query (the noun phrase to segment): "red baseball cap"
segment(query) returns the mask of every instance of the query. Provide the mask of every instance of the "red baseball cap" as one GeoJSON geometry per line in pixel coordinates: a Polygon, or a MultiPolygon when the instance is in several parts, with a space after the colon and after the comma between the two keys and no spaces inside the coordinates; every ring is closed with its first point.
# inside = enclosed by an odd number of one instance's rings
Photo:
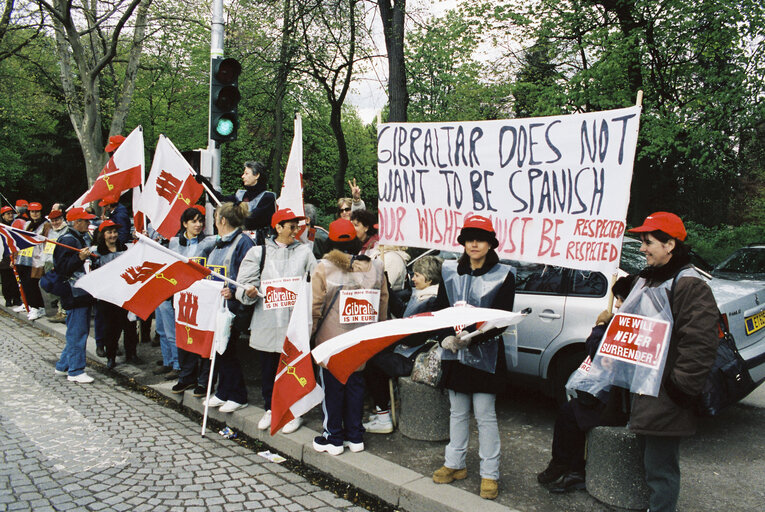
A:
{"type": "Polygon", "coordinates": [[[305,219],[305,217],[296,215],[290,208],[278,209],[273,215],[271,222],[272,227],[275,228],[277,224],[288,221],[293,220],[300,220],[305,219]]]}
{"type": "Polygon", "coordinates": [[[102,222],[99,226],[99,231],[103,231],[108,228],[114,227],[115,228],[121,227],[121,225],[116,223],[113,221],[109,219],[107,219],[102,222]]]}
{"type": "Polygon", "coordinates": [[[22,199],[18,199],[15,204],[16,207],[24,207],[28,206],[28,202],[26,200],[22,199]]]}
{"type": "Polygon", "coordinates": [[[28,204],[28,210],[31,211],[42,211],[42,207],[41,203],[37,202],[32,202],[28,204]]]}
{"type": "Polygon", "coordinates": [[[466,218],[461,231],[457,239],[458,243],[464,246],[466,241],[476,239],[489,242],[494,249],[499,245],[494,228],[490,219],[486,217],[478,215],[472,215],[466,218]]]}
{"type": "Polygon", "coordinates": [[[105,147],[105,152],[113,152],[123,143],[126,138],[121,135],[115,135],[109,137],[109,141],[105,147]]]}
{"type": "Polygon", "coordinates": [[[191,207],[197,209],[204,217],[206,214],[206,210],[204,206],[199,204],[196,204],[191,207]]]}
{"type": "Polygon", "coordinates": [[[119,195],[115,194],[114,194],[104,197],[98,204],[98,206],[105,206],[117,203],[119,202],[119,195]]]}
{"type": "Polygon", "coordinates": [[[12,207],[8,206],[2,206],[4,207],[0,208],[0,215],[4,214],[7,212],[14,212],[14,210],[12,207]]]}
{"type": "Polygon", "coordinates": [[[79,219],[88,220],[95,219],[96,216],[86,211],[84,208],[79,207],[77,208],[73,208],[67,212],[66,216],[66,220],[68,221],[81,220],[79,219]]]}
{"type": "Polygon", "coordinates": [[[354,226],[350,220],[340,218],[329,224],[329,239],[336,242],[347,242],[356,239],[356,231],[354,226]]]}
{"type": "Polygon", "coordinates": [[[53,209],[48,215],[48,219],[52,220],[63,216],[63,212],[61,210],[57,209],[53,209]]]}
{"type": "Polygon", "coordinates": [[[682,241],[686,240],[687,233],[682,220],[675,214],[668,212],[655,212],[648,216],[645,220],[642,225],[628,230],[628,232],[635,233],[648,233],[654,231],[661,231],[672,237],[682,241]]]}

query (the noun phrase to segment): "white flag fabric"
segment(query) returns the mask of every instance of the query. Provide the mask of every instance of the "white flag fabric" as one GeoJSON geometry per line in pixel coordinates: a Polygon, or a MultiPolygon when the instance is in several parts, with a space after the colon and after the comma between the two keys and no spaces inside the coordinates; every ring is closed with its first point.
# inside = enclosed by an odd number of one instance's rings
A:
{"type": "Polygon", "coordinates": [[[294,136],[282,186],[279,198],[277,200],[277,207],[280,209],[290,208],[297,216],[304,216],[303,187],[303,155],[302,132],[302,120],[299,114],[295,117],[294,128],[294,136]]]}
{"type": "Polygon", "coordinates": [[[516,324],[525,318],[524,314],[495,309],[457,306],[430,313],[424,313],[406,318],[389,320],[366,325],[340,335],[323,342],[312,351],[314,359],[320,364],[325,364],[327,368],[340,382],[345,383],[350,375],[373,356],[390,345],[412,334],[442,329],[450,327],[477,325],[480,330],[509,327],[516,324]]]}
{"type": "Polygon", "coordinates": [[[193,283],[209,275],[210,270],[188,259],[184,261],[182,255],[176,255],[141,236],[137,242],[123,254],[101,267],[76,280],[75,287],[85,290],[93,296],[131,311],[144,320],[148,318],[160,303],[169,298],[175,293],[186,289],[193,283]]]}
{"type": "Polygon", "coordinates": [[[195,180],[193,169],[167,137],[160,135],[151,170],[142,192],[139,208],[147,216],[158,233],[168,239],[176,235],[180,227],[180,217],[185,210],[195,204],[203,192],[203,186],[195,180]]]}
{"type": "Polygon", "coordinates": [[[301,416],[323,401],[324,394],[323,389],[316,384],[310,350],[310,336],[312,325],[312,295],[310,283],[307,279],[303,279],[300,285],[296,301],[288,327],[281,356],[280,356],[275,379],[272,402],[272,411],[271,434],[275,434],[287,423],[293,419],[301,416]]]}

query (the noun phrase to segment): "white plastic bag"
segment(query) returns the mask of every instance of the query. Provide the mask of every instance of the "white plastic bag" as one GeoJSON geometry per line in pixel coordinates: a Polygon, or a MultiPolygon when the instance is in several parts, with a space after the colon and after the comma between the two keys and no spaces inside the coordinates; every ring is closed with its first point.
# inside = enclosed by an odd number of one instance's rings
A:
{"type": "Polygon", "coordinates": [[[227,347],[231,332],[231,328],[235,314],[230,311],[227,306],[226,301],[221,300],[216,317],[215,331],[213,345],[218,354],[223,354],[227,347]]]}

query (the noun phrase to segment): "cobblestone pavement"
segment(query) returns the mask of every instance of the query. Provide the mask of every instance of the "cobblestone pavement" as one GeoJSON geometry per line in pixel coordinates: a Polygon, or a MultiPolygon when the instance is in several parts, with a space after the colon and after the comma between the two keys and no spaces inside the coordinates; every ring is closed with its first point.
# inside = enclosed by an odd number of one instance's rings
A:
{"type": "Polygon", "coordinates": [[[97,380],[92,384],[76,384],[54,374],[54,364],[63,346],[62,342],[0,312],[0,510],[141,511],[226,511],[249,510],[280,511],[360,511],[364,509],[308,482],[305,478],[259,456],[251,450],[223,438],[212,432],[204,439],[199,436],[199,425],[176,411],[162,406],[141,394],[116,386],[113,379],[88,369],[97,380]]]}

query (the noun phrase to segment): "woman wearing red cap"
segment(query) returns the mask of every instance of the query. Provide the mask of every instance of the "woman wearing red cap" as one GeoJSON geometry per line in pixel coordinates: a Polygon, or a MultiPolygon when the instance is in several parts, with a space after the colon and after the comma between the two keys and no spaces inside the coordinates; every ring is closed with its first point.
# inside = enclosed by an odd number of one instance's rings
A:
{"type": "MultiPolygon", "coordinates": [[[[261,369],[261,387],[265,413],[258,423],[258,428],[263,431],[271,426],[271,407],[274,382],[296,296],[297,287],[307,272],[311,272],[317,264],[310,245],[300,243],[296,238],[299,228],[299,223],[304,217],[296,215],[290,208],[278,209],[272,218],[271,225],[278,235],[266,239],[265,244],[250,249],[241,264],[238,279],[240,283],[251,286],[246,290],[238,288],[234,295],[244,304],[255,304],[250,326],[250,346],[258,352],[261,369]]],[[[295,418],[282,428],[284,433],[294,432],[302,423],[302,418],[295,418]]]]}
{"type": "Polygon", "coordinates": [[[715,358],[718,343],[717,326],[719,315],[715,299],[708,285],[690,264],[689,249],[685,244],[686,232],[682,221],[677,215],[666,212],[657,212],[648,216],[642,225],[628,231],[640,235],[642,243],[640,250],[645,256],[647,264],[619,312],[669,320],[673,325],[660,389],[657,397],[641,394],[633,394],[629,427],[639,438],[644,445],[644,463],[647,484],[650,489],[649,507],[652,512],[675,511],[680,485],[679,456],[679,444],[681,437],[695,434],[696,422],[693,406],[696,398],[701,392],[715,358]]]}
{"type": "MultiPolygon", "coordinates": [[[[22,250],[17,253],[16,265],[20,276],[21,284],[29,307],[28,320],[35,320],[45,316],[44,301],[39,286],[39,280],[42,276],[44,267],[42,256],[45,244],[41,244],[22,250]]],[[[51,227],[42,214],[42,204],[34,202],[28,204],[29,219],[23,229],[37,234],[41,234],[51,227]]]]}
{"type": "MultiPolygon", "coordinates": [[[[4,257],[0,263],[0,277],[2,280],[2,293],[5,300],[6,307],[15,307],[21,305],[21,299],[16,279],[10,264],[10,257],[4,257]]],[[[6,225],[11,225],[13,221],[15,212],[13,208],[9,206],[3,206],[0,210],[0,222],[6,225]]]]}
{"type": "MultiPolygon", "coordinates": [[[[448,336],[440,342],[443,348],[453,353],[472,353],[478,361],[473,365],[463,364],[460,358],[446,356],[442,362],[442,386],[449,390],[450,406],[450,440],[445,450],[445,465],[433,473],[434,482],[442,484],[466,478],[467,472],[465,460],[468,444],[471,406],[478,425],[481,486],[479,495],[486,499],[496,499],[498,492],[500,441],[495,409],[496,393],[503,390],[507,382],[507,358],[501,332],[490,332],[467,341],[453,335],[448,336]]],[[[491,308],[511,311],[514,303],[515,275],[512,267],[500,263],[495,248],[499,245],[491,221],[486,217],[475,215],[467,217],[457,241],[466,248],[459,260],[443,262],[442,277],[436,301],[436,310],[459,305],[491,308]]]]}

